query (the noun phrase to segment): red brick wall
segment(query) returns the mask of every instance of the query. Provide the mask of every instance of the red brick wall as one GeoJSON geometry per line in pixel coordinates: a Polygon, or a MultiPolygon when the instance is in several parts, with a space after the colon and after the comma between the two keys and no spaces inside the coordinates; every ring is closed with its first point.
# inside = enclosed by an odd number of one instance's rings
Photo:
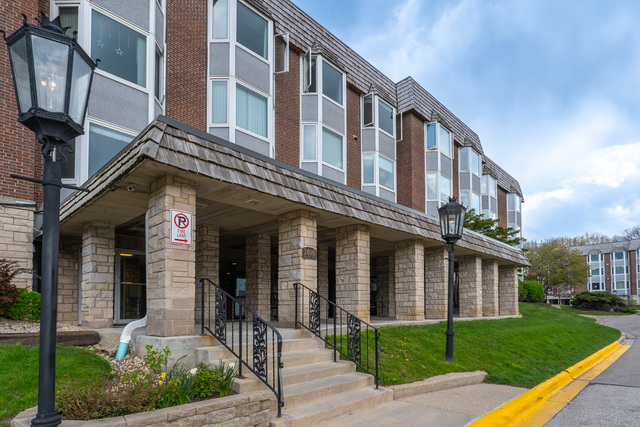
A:
{"type": "Polygon", "coordinates": [[[347,119],[347,127],[345,135],[346,152],[347,160],[346,164],[347,170],[347,185],[357,189],[361,189],[361,139],[360,116],[360,94],[350,87],[347,87],[346,99],[347,119]],[[357,135],[357,139],[353,138],[357,135]]]}
{"type": "Polygon", "coordinates": [[[275,159],[295,167],[300,167],[300,56],[298,52],[290,48],[289,55],[289,72],[275,75],[275,159]]]}
{"type": "Polygon", "coordinates": [[[497,214],[499,219],[498,226],[506,228],[508,223],[507,212],[507,193],[499,187],[497,189],[497,196],[498,210],[497,214]]]}
{"type": "Polygon", "coordinates": [[[405,112],[402,117],[403,123],[403,139],[397,143],[397,185],[398,189],[397,198],[397,203],[425,213],[425,164],[424,141],[424,124],[423,120],[411,112],[405,112]]]}
{"type": "Polygon", "coordinates": [[[637,295],[638,293],[637,286],[637,282],[636,251],[628,251],[629,256],[630,288],[630,295],[637,295]]]}
{"type": "Polygon", "coordinates": [[[207,2],[199,0],[168,0],[167,7],[167,92],[166,115],[174,119],[207,132],[206,126],[207,66],[207,52],[208,48],[207,31],[207,2]]]}
{"type": "MultiPolygon", "coordinates": [[[[0,140],[3,148],[0,163],[0,196],[30,200],[42,202],[42,190],[41,185],[11,178],[9,174],[13,173],[41,178],[43,171],[43,162],[39,144],[31,131],[16,121],[18,113],[7,48],[3,45],[0,49],[0,140]]],[[[34,19],[38,14],[39,6],[37,1],[19,1],[5,0],[0,2],[0,27],[9,35],[22,26],[22,13],[26,14],[30,23],[37,24],[34,19]]],[[[41,2],[47,5],[45,10],[48,14],[48,2],[41,2]]]]}

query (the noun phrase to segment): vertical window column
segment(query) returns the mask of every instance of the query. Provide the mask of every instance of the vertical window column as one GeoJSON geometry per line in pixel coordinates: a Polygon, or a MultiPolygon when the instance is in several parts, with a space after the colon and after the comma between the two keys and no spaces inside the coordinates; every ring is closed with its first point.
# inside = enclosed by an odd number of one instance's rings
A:
{"type": "Polygon", "coordinates": [[[396,178],[395,165],[396,161],[395,114],[395,109],[384,101],[377,94],[371,93],[361,98],[362,121],[361,126],[362,178],[362,190],[394,202],[396,201],[396,178]]]}
{"type": "MultiPolygon", "coordinates": [[[[425,123],[425,137],[426,153],[425,157],[426,167],[426,178],[427,214],[437,217],[437,209],[442,205],[447,203],[449,199],[453,194],[452,184],[453,180],[453,134],[438,122],[425,123]]],[[[465,197],[461,193],[461,198],[465,197]]]]}

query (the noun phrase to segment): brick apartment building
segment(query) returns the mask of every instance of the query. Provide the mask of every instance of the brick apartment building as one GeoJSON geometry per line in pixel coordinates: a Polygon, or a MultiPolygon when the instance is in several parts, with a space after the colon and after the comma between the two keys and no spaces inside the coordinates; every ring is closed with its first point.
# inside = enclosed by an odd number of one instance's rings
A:
{"type": "Polygon", "coordinates": [[[604,291],[613,293],[625,299],[632,300],[639,304],[640,300],[638,293],[640,274],[640,239],[631,239],[633,240],[603,243],[572,247],[585,256],[585,260],[590,269],[591,274],[586,284],[575,289],[575,292],[592,291],[604,291]]]}
{"type": "MultiPolygon", "coordinates": [[[[397,319],[443,319],[446,315],[446,251],[440,236],[436,209],[451,196],[503,225],[521,229],[522,192],[517,181],[485,155],[479,136],[409,76],[395,83],[288,0],[142,0],[134,2],[98,0],[30,0],[0,4],[1,25],[9,34],[21,26],[21,12],[32,18],[41,9],[78,33],[78,41],[92,57],[102,59],[95,75],[83,136],[75,138],[75,155],[63,170],[64,182],[88,187],[89,193],[64,192],[61,213],[61,242],[58,316],[61,321],[103,328],[148,315],[147,335],[168,336],[193,334],[196,280],[206,276],[241,298],[267,320],[273,315],[269,296],[278,294],[277,314],[282,326],[293,321],[292,283],[301,282],[368,321],[371,313],[397,319]],[[193,213],[193,245],[172,245],[169,234],[172,208],[193,213]],[[318,256],[302,256],[303,247],[318,256]]],[[[0,62],[0,132],[5,147],[0,166],[0,258],[16,259],[24,267],[38,269],[41,187],[9,178],[8,173],[42,175],[42,157],[33,134],[15,122],[16,108],[6,49],[0,62]]],[[[517,267],[528,264],[520,250],[467,230],[456,248],[459,315],[467,318],[517,314],[517,267]]],[[[30,274],[22,274],[18,285],[39,287],[30,274]]]]}

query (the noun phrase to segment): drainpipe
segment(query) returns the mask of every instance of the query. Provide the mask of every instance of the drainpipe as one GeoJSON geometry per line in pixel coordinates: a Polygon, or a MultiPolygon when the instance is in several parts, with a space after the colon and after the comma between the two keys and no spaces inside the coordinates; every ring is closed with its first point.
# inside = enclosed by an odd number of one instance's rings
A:
{"type": "Polygon", "coordinates": [[[116,360],[121,360],[125,357],[131,337],[133,330],[141,327],[145,327],[147,323],[147,315],[144,318],[137,320],[131,322],[126,325],[121,335],[120,340],[119,346],[117,351],[116,360]]]}

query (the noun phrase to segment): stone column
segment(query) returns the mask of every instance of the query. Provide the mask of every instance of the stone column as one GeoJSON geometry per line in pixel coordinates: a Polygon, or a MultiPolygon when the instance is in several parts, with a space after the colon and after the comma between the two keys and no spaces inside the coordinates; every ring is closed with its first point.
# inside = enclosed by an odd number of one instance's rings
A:
{"type": "Polygon", "coordinates": [[[483,260],[482,265],[482,313],[483,317],[493,317],[499,315],[498,278],[498,265],[496,260],[483,260]]]}
{"type": "Polygon", "coordinates": [[[380,257],[376,259],[376,273],[378,288],[377,297],[377,301],[383,303],[383,308],[384,316],[387,317],[395,318],[396,313],[395,288],[395,256],[389,257],[380,257]]]}
{"type": "MultiPolygon", "coordinates": [[[[18,267],[29,270],[18,274],[13,278],[12,283],[17,287],[32,290],[33,284],[33,256],[34,248],[33,246],[34,208],[29,208],[6,206],[0,205],[0,259],[4,259],[18,262],[18,267]]],[[[12,204],[16,202],[15,198],[4,197],[0,194],[0,203],[5,203],[12,204]]]]}
{"type": "Polygon", "coordinates": [[[459,297],[460,317],[482,317],[482,258],[470,255],[468,256],[460,257],[459,264],[459,297]]]}
{"type": "Polygon", "coordinates": [[[196,327],[201,324],[202,295],[201,294],[200,280],[205,278],[210,280],[217,285],[220,285],[220,272],[219,260],[220,256],[219,239],[219,227],[208,224],[199,224],[196,229],[195,254],[196,291],[195,306],[195,319],[196,327]]]}
{"type": "Polygon", "coordinates": [[[396,243],[395,250],[395,268],[396,320],[422,320],[425,316],[425,280],[424,247],[421,241],[415,240],[409,240],[396,243]]]}
{"type": "Polygon", "coordinates": [[[323,297],[329,299],[329,247],[324,244],[318,244],[318,293],[323,297]]]}
{"type": "Polygon", "coordinates": [[[246,236],[246,303],[249,309],[253,310],[257,315],[268,321],[270,320],[270,302],[271,280],[271,259],[270,236],[266,234],[255,234],[246,236]]]}
{"type": "Polygon", "coordinates": [[[336,304],[366,322],[370,321],[370,238],[368,226],[357,224],[337,228],[336,233],[336,304]]]}
{"type": "Polygon", "coordinates": [[[517,267],[514,265],[506,265],[498,267],[499,287],[499,315],[518,315],[518,276],[517,267]]]}
{"type": "Polygon", "coordinates": [[[58,281],[58,289],[57,322],[67,324],[78,324],[78,303],[79,261],[80,246],[79,242],[61,239],[60,244],[58,264],[58,270],[59,274],[58,281]]]}
{"type": "Polygon", "coordinates": [[[147,310],[147,335],[163,337],[190,335],[194,334],[195,300],[195,245],[171,244],[171,210],[176,209],[191,212],[194,229],[196,220],[195,216],[196,190],[194,182],[177,176],[167,175],[152,183],[149,202],[147,310]]]}
{"type": "Polygon", "coordinates": [[[91,328],[109,328],[113,326],[114,293],[115,243],[115,225],[107,222],[91,222],[83,224],[82,251],[82,290],[81,297],[82,325],[91,328]]]}
{"type": "Polygon", "coordinates": [[[448,256],[446,247],[442,246],[425,249],[425,318],[430,319],[447,319],[448,289],[448,256]]]}
{"type": "MultiPolygon", "coordinates": [[[[295,320],[295,293],[293,287],[293,283],[301,283],[305,286],[315,291],[317,290],[317,257],[303,257],[303,248],[310,248],[317,252],[317,228],[316,215],[310,211],[298,210],[279,216],[278,259],[278,318],[280,327],[293,327],[295,320]]],[[[304,313],[308,313],[307,308],[304,313]]]]}

